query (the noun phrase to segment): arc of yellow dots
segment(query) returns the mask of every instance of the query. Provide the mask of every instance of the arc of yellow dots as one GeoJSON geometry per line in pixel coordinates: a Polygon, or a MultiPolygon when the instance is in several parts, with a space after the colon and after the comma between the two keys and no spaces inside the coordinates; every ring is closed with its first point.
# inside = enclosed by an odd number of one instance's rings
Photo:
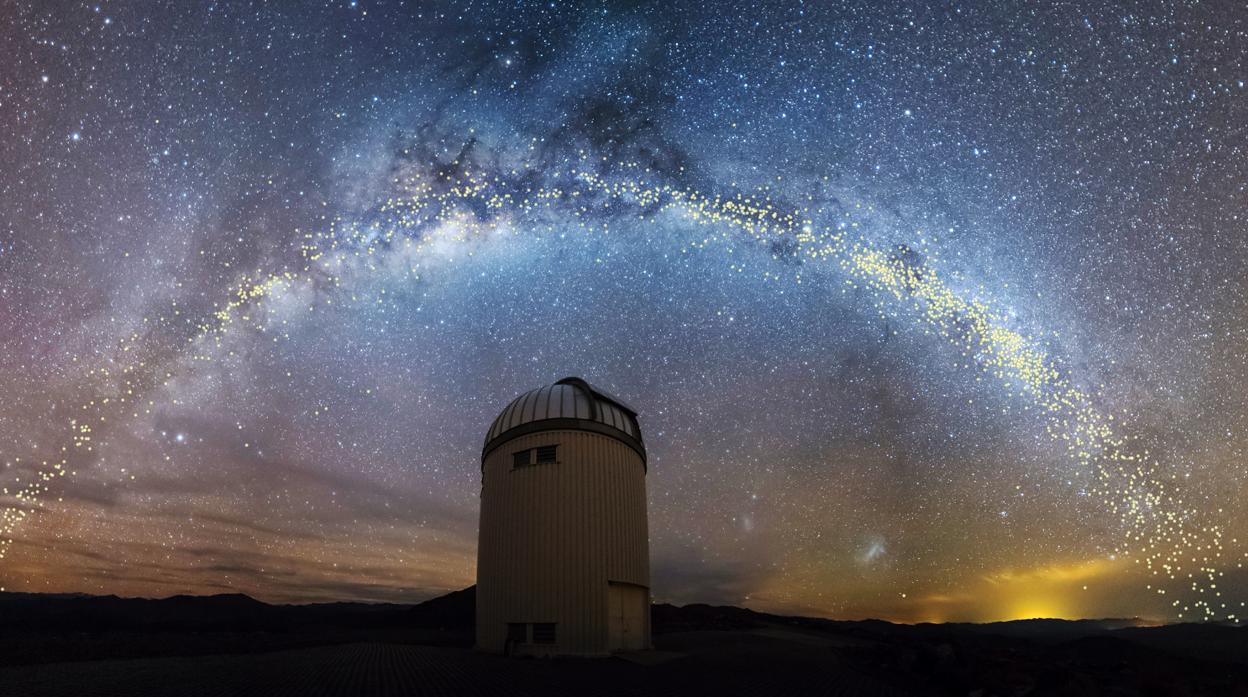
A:
{"type": "MultiPolygon", "coordinates": [[[[1171,603],[1181,619],[1194,610],[1205,620],[1221,615],[1238,623],[1239,618],[1217,588],[1223,553],[1222,528],[1198,523],[1198,512],[1169,490],[1148,452],[1134,453],[1112,427],[1113,416],[1099,413],[1090,396],[1072,384],[1053,359],[1030,339],[1013,330],[987,303],[958,295],[930,265],[847,238],[843,226],[823,230],[799,213],[782,211],[764,196],[713,196],[638,179],[609,180],[590,172],[572,171],[566,187],[530,187],[520,191],[504,179],[467,172],[453,179],[402,181],[404,195],[386,200],[379,210],[388,219],[380,226],[333,220],[324,232],[304,234],[298,245],[302,263],[298,269],[243,276],[209,318],[195,325],[187,343],[204,349],[222,346],[222,338],[238,324],[264,332],[263,322],[250,309],[316,273],[332,287],[342,286],[338,273],[349,259],[360,260],[370,271],[378,268],[371,258],[398,244],[419,256],[433,241],[461,243],[499,226],[462,210],[458,204],[476,203],[488,211],[532,215],[545,209],[566,208],[585,230],[609,232],[609,224],[587,220],[613,202],[631,205],[637,214],[655,220],[672,211],[711,232],[686,244],[691,252],[719,243],[733,244],[730,230],[760,241],[786,239],[795,242],[795,253],[810,263],[836,261],[850,286],[872,290],[882,313],[886,302],[909,304],[923,323],[960,351],[962,359],[1005,382],[1019,384],[1021,393],[1045,416],[1047,434],[1064,445],[1071,457],[1095,476],[1093,492],[1122,521],[1125,535],[1115,552],[1130,557],[1162,580],[1148,588],[1164,596],[1166,582],[1182,581],[1198,599],[1171,603]],[[440,235],[416,234],[446,223],[440,235]]],[[[18,503],[0,510],[0,560],[6,555],[15,530],[51,489],[51,482],[68,471],[71,452],[96,453],[95,426],[103,427],[111,410],[135,409],[150,386],[159,382],[159,355],[144,351],[138,334],[120,340],[117,355],[134,357],[120,368],[92,370],[88,375],[116,382],[111,396],[86,402],[69,421],[70,442],[58,460],[42,461],[32,477],[13,491],[2,489],[18,503]]],[[[156,324],[173,327],[191,322],[175,304],[156,324]]],[[[212,361],[212,353],[202,349],[194,358],[212,361]]]]}

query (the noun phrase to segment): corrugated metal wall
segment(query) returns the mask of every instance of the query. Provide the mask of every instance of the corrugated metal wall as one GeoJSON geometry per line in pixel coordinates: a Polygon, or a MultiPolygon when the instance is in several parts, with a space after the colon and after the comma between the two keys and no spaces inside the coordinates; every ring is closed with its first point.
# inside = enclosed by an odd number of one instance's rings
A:
{"type": "MultiPolygon", "coordinates": [[[[578,431],[552,431],[521,436],[492,451],[483,464],[477,579],[477,647],[487,651],[503,651],[508,622],[557,622],[558,642],[550,653],[596,655],[608,653],[609,581],[618,581],[650,588],[644,464],[638,454],[620,441],[600,434],[578,431]],[[520,450],[558,444],[558,463],[512,469],[513,453],[520,450]]],[[[646,612],[645,645],[650,646],[649,616],[646,612]]]]}

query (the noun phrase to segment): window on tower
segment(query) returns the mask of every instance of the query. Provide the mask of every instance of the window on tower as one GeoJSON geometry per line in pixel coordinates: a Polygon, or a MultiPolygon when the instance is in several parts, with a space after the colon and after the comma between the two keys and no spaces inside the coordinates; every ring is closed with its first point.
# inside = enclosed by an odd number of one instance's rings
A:
{"type": "Polygon", "coordinates": [[[551,445],[549,446],[543,446],[536,448],[536,464],[554,464],[557,460],[557,445],[551,445]]]}
{"type": "Polygon", "coordinates": [[[528,449],[513,453],[513,468],[517,468],[529,466],[531,463],[531,458],[530,456],[531,450],[528,449]]]}
{"type": "Polygon", "coordinates": [[[533,644],[556,644],[556,623],[534,623],[532,626],[533,644]]]}

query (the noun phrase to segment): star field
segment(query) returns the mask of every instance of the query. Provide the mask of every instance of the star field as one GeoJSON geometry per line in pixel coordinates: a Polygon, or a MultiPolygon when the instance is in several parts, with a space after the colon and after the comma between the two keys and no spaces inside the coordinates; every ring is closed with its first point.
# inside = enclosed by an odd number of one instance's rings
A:
{"type": "Polygon", "coordinates": [[[309,7],[225,3],[16,3],[1,12],[0,193],[0,584],[7,589],[155,595],[239,591],[270,600],[417,600],[473,582],[481,437],[498,410],[519,392],[574,373],[604,386],[638,408],[651,459],[648,482],[656,600],[736,603],[767,610],[908,621],[1100,616],[1240,620],[1248,593],[1245,491],[1248,373],[1245,212],[1248,16],[1227,5],[939,6],[832,3],[694,5],[341,2],[309,7]]]}

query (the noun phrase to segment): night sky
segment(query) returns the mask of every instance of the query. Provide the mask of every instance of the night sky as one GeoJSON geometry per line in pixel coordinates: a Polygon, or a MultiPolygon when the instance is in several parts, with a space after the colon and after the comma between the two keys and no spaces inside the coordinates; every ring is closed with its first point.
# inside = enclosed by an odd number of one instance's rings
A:
{"type": "Polygon", "coordinates": [[[243,592],[268,601],[417,601],[474,583],[481,444],[491,420],[517,393],[577,374],[636,407],[647,443],[653,589],[656,601],[730,603],[768,611],[903,621],[1128,616],[1164,621],[1232,617],[1248,598],[1248,191],[1248,12],[1237,3],[770,3],[350,2],[5,2],[0,12],[0,585],[10,591],[143,594],[243,592]]]}

